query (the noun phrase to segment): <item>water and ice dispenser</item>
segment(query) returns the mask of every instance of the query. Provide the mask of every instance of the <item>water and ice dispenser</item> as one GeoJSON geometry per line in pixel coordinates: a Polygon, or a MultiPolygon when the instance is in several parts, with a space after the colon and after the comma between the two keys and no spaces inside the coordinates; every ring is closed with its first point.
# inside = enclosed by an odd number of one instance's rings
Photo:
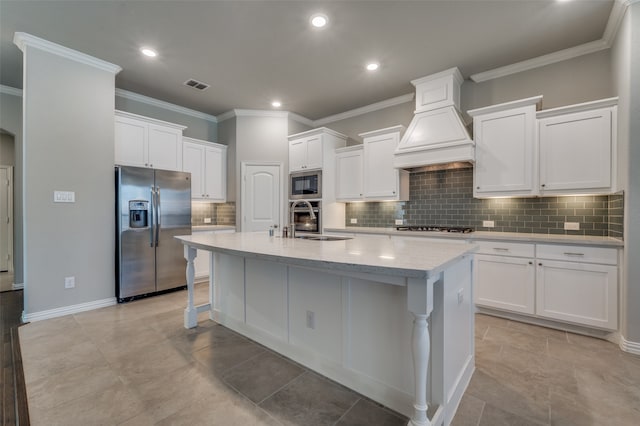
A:
{"type": "Polygon", "coordinates": [[[133,200],[129,202],[129,228],[147,228],[149,225],[149,201],[141,200],[133,200]]]}

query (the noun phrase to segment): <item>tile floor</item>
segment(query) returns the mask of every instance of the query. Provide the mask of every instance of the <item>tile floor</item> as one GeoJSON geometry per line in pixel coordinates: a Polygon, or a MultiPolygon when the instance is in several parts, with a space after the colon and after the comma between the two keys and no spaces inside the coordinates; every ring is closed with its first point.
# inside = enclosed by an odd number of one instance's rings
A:
{"type": "MultiPolygon", "coordinates": [[[[406,425],[407,420],[225,328],[208,321],[205,312],[196,330],[185,330],[182,326],[185,291],[31,324],[19,328],[32,425],[230,425],[369,425],[406,425]]],[[[478,314],[476,322],[476,371],[452,424],[459,426],[542,425],[635,425],[640,417],[640,358],[621,352],[613,343],[478,314]]],[[[197,286],[196,295],[201,304],[207,297],[207,284],[197,286]]]]}

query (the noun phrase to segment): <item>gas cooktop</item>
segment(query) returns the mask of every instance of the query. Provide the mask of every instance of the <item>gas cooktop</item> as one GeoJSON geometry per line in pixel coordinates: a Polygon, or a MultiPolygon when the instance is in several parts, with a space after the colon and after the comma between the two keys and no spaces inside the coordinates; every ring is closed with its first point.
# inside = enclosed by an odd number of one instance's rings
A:
{"type": "Polygon", "coordinates": [[[474,231],[474,229],[469,227],[457,227],[445,226],[429,225],[424,226],[396,226],[396,230],[401,231],[415,231],[438,232],[465,233],[470,233],[474,231]]]}

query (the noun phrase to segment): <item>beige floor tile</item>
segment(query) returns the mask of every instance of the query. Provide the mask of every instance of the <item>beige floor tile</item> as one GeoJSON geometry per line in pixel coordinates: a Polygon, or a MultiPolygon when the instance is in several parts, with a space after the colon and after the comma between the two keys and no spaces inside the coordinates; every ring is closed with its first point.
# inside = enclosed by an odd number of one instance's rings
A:
{"type": "Polygon", "coordinates": [[[544,338],[553,338],[561,340],[567,341],[567,332],[560,330],[519,322],[513,321],[509,321],[509,328],[534,336],[544,338]]]}
{"type": "Polygon", "coordinates": [[[79,329],[79,324],[77,323],[72,315],[69,315],[41,321],[31,322],[19,328],[20,340],[26,343],[32,343],[32,342],[59,336],[75,329],[79,329]]]}
{"type": "Polygon", "coordinates": [[[45,426],[94,425],[117,425],[142,413],[144,408],[140,401],[122,383],[118,384],[67,403],[59,405],[51,409],[45,410],[30,410],[31,424],[35,426],[45,426]]]}
{"type": "Polygon", "coordinates": [[[545,354],[547,350],[547,338],[533,336],[510,328],[506,328],[490,326],[483,340],[487,342],[518,348],[536,354],[545,354]]]}
{"type": "Polygon", "coordinates": [[[453,419],[452,418],[451,426],[477,426],[479,422],[485,405],[484,401],[467,393],[463,396],[459,406],[453,419]]]}
{"type": "Polygon", "coordinates": [[[476,365],[482,365],[486,362],[495,360],[499,355],[502,349],[502,345],[488,341],[475,339],[475,353],[476,365]]]}
{"type": "Polygon", "coordinates": [[[486,404],[483,411],[482,417],[478,426],[539,426],[549,424],[546,422],[540,422],[525,418],[499,408],[490,404],[486,404]]]}
{"type": "Polygon", "coordinates": [[[513,371],[522,373],[524,377],[529,377],[539,383],[545,383],[551,386],[558,386],[567,389],[574,389],[576,385],[576,378],[574,364],[545,355],[536,354],[509,346],[505,346],[502,351],[499,358],[501,364],[513,369],[513,371]]]}
{"type": "Polygon", "coordinates": [[[476,314],[475,321],[476,325],[483,326],[490,326],[507,328],[510,321],[506,319],[488,315],[482,314],[476,314]]]}
{"type": "Polygon", "coordinates": [[[29,384],[28,395],[28,401],[30,409],[46,410],[82,397],[88,394],[96,393],[110,387],[121,383],[118,378],[110,368],[106,365],[100,366],[80,366],[75,368],[42,378],[29,384]]]}
{"type": "Polygon", "coordinates": [[[87,333],[108,362],[116,362],[128,353],[142,351],[149,346],[159,344],[166,340],[166,336],[158,332],[144,323],[118,321],[106,330],[104,327],[88,326],[87,333]]]}

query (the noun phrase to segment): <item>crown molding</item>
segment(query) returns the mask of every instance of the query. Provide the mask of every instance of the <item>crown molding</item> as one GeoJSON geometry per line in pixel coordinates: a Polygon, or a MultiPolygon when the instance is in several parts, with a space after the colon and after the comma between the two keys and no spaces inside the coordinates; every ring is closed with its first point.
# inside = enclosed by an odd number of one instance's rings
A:
{"type": "Polygon", "coordinates": [[[489,106],[485,107],[477,108],[472,110],[468,110],[467,113],[470,117],[474,117],[478,115],[491,114],[497,112],[528,106],[535,105],[542,101],[543,95],[539,95],[532,97],[528,98],[489,106]]]}
{"type": "Polygon", "coordinates": [[[278,111],[264,110],[242,109],[233,109],[234,113],[236,117],[286,117],[290,114],[286,111],[278,111]]]}
{"type": "Polygon", "coordinates": [[[9,86],[1,85],[0,86],[0,93],[10,95],[21,97],[23,96],[23,91],[20,89],[14,88],[9,86]]]}
{"type": "Polygon", "coordinates": [[[167,102],[149,97],[125,90],[116,88],[115,91],[115,95],[119,97],[143,103],[153,106],[173,111],[182,114],[191,116],[216,123],[218,121],[217,117],[167,102]]]}
{"type": "Polygon", "coordinates": [[[66,47],[23,32],[15,32],[13,41],[24,53],[27,46],[32,47],[78,62],[115,74],[119,73],[122,69],[120,66],[110,63],[86,54],[66,47]]]}
{"type": "Polygon", "coordinates": [[[539,119],[556,116],[586,111],[603,108],[613,107],[618,105],[618,96],[605,99],[591,101],[573,105],[565,106],[539,111],[536,112],[536,118],[539,119]]]}
{"type": "Polygon", "coordinates": [[[289,112],[289,118],[294,121],[304,124],[311,127],[315,127],[315,122],[305,117],[295,113],[289,112]]]}
{"type": "Polygon", "coordinates": [[[236,117],[235,110],[231,110],[216,116],[217,121],[220,122],[224,121],[228,119],[236,117]]]}
{"type": "Polygon", "coordinates": [[[410,93],[382,101],[362,107],[351,110],[341,113],[329,116],[313,121],[314,127],[322,126],[329,123],[338,121],[354,117],[404,103],[411,102],[414,98],[414,93],[410,93]]]}
{"type": "Polygon", "coordinates": [[[537,68],[610,48],[614,41],[627,9],[631,5],[640,2],[640,0],[615,0],[604,31],[603,35],[601,39],[555,52],[545,55],[487,71],[471,75],[470,79],[475,82],[481,82],[537,68]]]}

